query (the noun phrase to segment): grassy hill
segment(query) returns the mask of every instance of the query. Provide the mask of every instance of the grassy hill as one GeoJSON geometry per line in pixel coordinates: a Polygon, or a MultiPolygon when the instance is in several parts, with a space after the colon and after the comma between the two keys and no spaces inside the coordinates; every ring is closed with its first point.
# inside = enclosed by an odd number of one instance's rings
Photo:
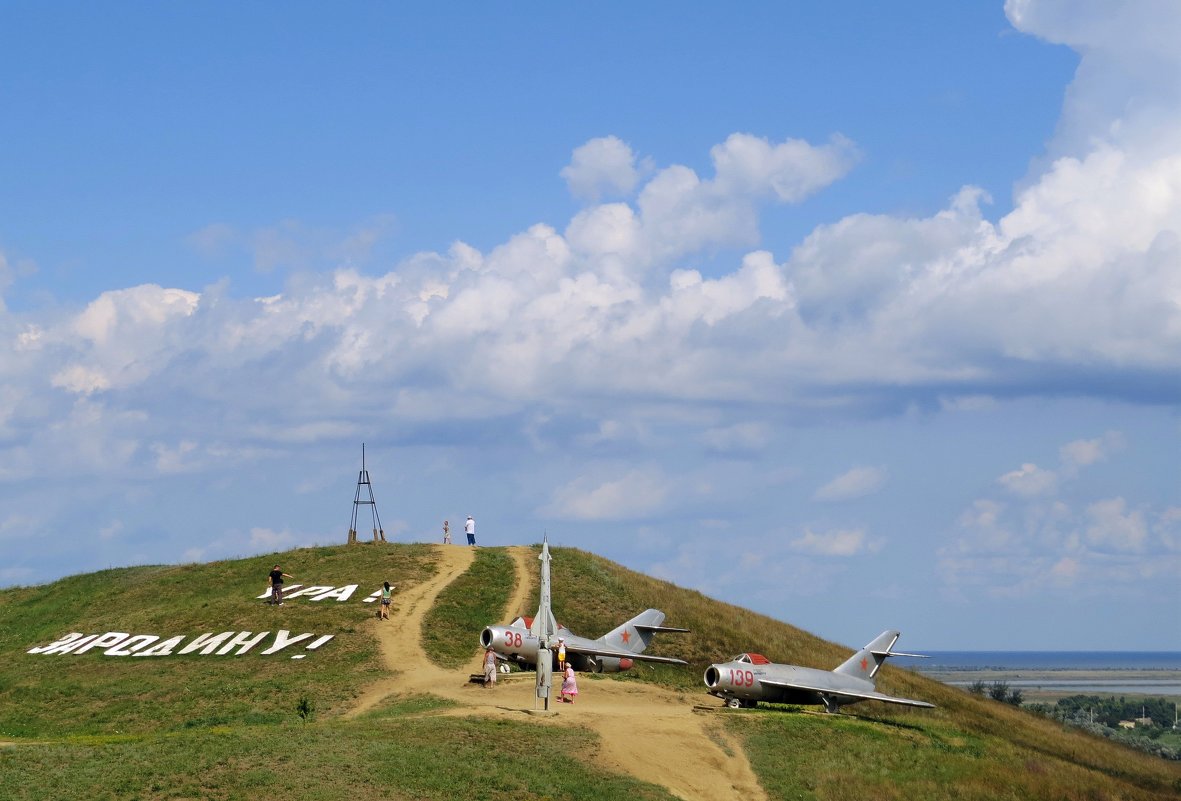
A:
{"type": "MultiPolygon", "coordinates": [[[[887,663],[879,676],[879,691],[933,702],[938,709],[922,710],[879,704],[861,704],[846,709],[855,719],[809,714],[782,714],[783,707],[722,713],[745,742],[763,787],[775,798],[955,798],[960,799],[1037,798],[1056,799],[1181,798],[1181,768],[998,702],[980,698],[887,663]]],[[[654,681],[684,689],[697,703],[720,704],[705,693],[701,675],[708,664],[744,651],[757,651],[776,661],[827,669],[835,667],[865,642],[837,645],[771,618],[624,569],[591,553],[556,548],[553,569],[555,616],[577,632],[597,636],[643,608],[654,606],[668,613],[666,624],[691,628],[691,634],[658,636],[651,651],[688,659],[691,668],[641,665],[624,675],[627,680],[654,681]],[[577,592],[561,592],[566,586],[577,586],[577,592]]],[[[866,642],[891,622],[866,619],[866,642]]]]}
{"type": "MultiPolygon", "coordinates": [[[[0,799],[99,798],[255,798],[265,794],[313,799],[486,798],[670,798],[664,789],[589,767],[596,743],[584,732],[529,723],[448,715],[442,699],[397,696],[355,720],[342,717],[365,683],[390,674],[379,657],[369,621],[374,607],[359,600],[388,579],[403,591],[435,575],[434,551],[426,545],[388,545],[301,549],[283,554],[198,565],[110,570],[36,587],[0,590],[0,740],[18,744],[0,748],[0,799]],[[303,660],[259,653],[116,658],[99,654],[35,655],[25,651],[71,633],[127,632],[172,635],[281,629],[337,636],[303,660]],[[350,601],[291,602],[278,609],[255,600],[276,560],[302,584],[361,586],[350,601]]],[[[887,692],[933,701],[938,710],[913,710],[868,703],[852,707],[848,716],[827,716],[785,707],[727,711],[705,693],[700,678],[706,664],[748,649],[778,660],[831,669],[850,651],[777,621],[638,574],[580,550],[554,549],[554,614],[577,632],[596,637],[649,605],[668,612],[668,624],[689,627],[692,634],[658,636],[652,651],[688,659],[690,668],[644,665],[610,680],[660,684],[680,690],[687,704],[703,704],[742,744],[769,798],[1158,799],[1181,797],[1181,768],[889,666],[879,686],[887,692]]],[[[431,654],[451,668],[475,654],[479,626],[536,610],[536,595],[520,610],[504,609],[512,587],[512,562],[503,549],[481,548],[470,571],[443,592],[430,614],[431,654]]],[[[867,619],[867,638],[890,623],[867,619]]]]}
{"type": "Polygon", "coordinates": [[[356,693],[359,677],[383,671],[372,639],[360,633],[360,623],[374,608],[359,599],[377,589],[388,576],[404,587],[420,582],[434,572],[428,548],[414,545],[382,548],[315,548],[275,555],[197,565],[124,568],[67,578],[49,585],[0,591],[0,738],[173,731],[218,725],[271,723],[293,715],[300,698],[307,698],[328,716],[342,709],[356,693]],[[336,634],[331,646],[302,661],[249,654],[242,656],[174,655],[156,658],[103,658],[97,650],[77,655],[27,655],[28,648],[49,643],[70,632],[95,633],[109,632],[150,633],[164,636],[229,631],[278,630],[336,634]],[[294,601],[279,608],[255,599],[267,586],[267,574],[276,561],[304,584],[331,585],[360,584],[356,597],[347,603],[294,601]]]}

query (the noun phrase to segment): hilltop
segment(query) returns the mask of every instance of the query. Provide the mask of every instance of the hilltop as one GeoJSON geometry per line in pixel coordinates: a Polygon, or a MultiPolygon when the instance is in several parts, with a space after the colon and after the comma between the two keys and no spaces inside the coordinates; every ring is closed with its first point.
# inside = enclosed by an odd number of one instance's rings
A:
{"type": "MultiPolygon", "coordinates": [[[[936,710],[915,710],[865,703],[835,717],[791,706],[729,711],[704,693],[700,675],[707,664],[741,651],[757,650],[777,660],[831,669],[851,651],[784,623],[633,572],[582,550],[554,549],[554,612],[576,632],[596,637],[645,607],[656,606],[692,634],[658,636],[652,651],[688,659],[690,667],[639,665],[626,675],[582,677],[579,703],[548,716],[536,715],[531,675],[509,675],[490,691],[467,681],[478,665],[480,626],[536,611],[536,549],[392,544],[317,548],[200,565],[123,568],[0,592],[0,735],[4,798],[255,798],[261,793],[310,799],[487,798],[491,799],[578,798],[1043,798],[1163,799],[1181,797],[1181,768],[890,666],[879,684],[884,691],[937,703],[936,710]],[[298,584],[324,588],[275,608],[261,601],[267,571],[277,560],[298,584]],[[128,654],[107,656],[97,644],[85,653],[27,653],[71,635],[138,634],[114,647],[128,654]],[[386,579],[397,586],[393,621],[377,621],[369,596],[386,579]]],[[[869,619],[867,637],[889,623],[869,619]]]]}

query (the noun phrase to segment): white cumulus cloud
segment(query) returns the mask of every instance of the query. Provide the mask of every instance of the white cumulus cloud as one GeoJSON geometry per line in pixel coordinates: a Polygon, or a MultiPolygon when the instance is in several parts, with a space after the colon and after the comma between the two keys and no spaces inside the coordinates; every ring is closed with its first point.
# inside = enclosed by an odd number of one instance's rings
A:
{"type": "Polygon", "coordinates": [[[1124,447],[1125,441],[1121,433],[1112,431],[1099,438],[1084,440],[1076,440],[1066,444],[1059,450],[1064,469],[1072,472],[1084,467],[1089,466],[1105,459],[1114,451],[1124,447]]]}
{"type": "Polygon", "coordinates": [[[865,529],[842,529],[823,532],[815,532],[809,529],[801,536],[789,542],[789,548],[795,552],[818,556],[849,557],[865,553],[874,553],[880,551],[883,544],[880,540],[869,540],[865,529]]]}
{"type": "Polygon", "coordinates": [[[1138,552],[1144,549],[1148,534],[1148,525],[1141,510],[1127,510],[1124,498],[1113,498],[1093,503],[1086,509],[1089,523],[1084,533],[1087,544],[1099,550],[1109,550],[1119,552],[1138,552]]]}
{"type": "Polygon", "coordinates": [[[819,488],[814,494],[813,499],[823,501],[840,501],[862,497],[879,491],[886,483],[887,473],[883,468],[860,466],[851,469],[819,488]]]}
{"type": "Polygon", "coordinates": [[[781,202],[798,202],[847,174],[859,157],[855,145],[844,136],[834,135],[827,144],[816,146],[800,139],[790,139],[774,144],[766,139],[748,134],[734,133],[725,142],[711,148],[711,154],[716,170],[714,188],[723,195],[748,195],[771,194],[781,202]]]}
{"type": "Polygon", "coordinates": [[[1053,492],[1058,486],[1058,476],[1052,471],[1043,469],[1032,463],[1025,463],[1018,469],[1005,474],[998,479],[999,483],[1012,493],[1025,497],[1044,495],[1053,492]]]}
{"type": "Polygon", "coordinates": [[[605,479],[580,478],[556,489],[550,503],[538,511],[544,517],[579,520],[618,520],[650,516],[661,509],[669,495],[670,483],[658,467],[632,468],[617,477],[605,479]]]}
{"type": "Polygon", "coordinates": [[[630,193],[639,179],[636,158],[629,145],[614,136],[605,136],[588,141],[574,150],[570,164],[562,169],[561,176],[566,180],[570,190],[575,196],[595,200],[604,195],[624,195],[630,193]]]}

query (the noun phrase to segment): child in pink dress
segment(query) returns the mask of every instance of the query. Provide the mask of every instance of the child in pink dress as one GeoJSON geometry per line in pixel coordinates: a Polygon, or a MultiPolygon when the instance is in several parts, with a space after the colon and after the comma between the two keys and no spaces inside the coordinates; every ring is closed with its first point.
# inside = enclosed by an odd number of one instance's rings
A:
{"type": "Polygon", "coordinates": [[[561,687],[561,701],[566,702],[573,703],[578,693],[577,683],[574,670],[572,666],[567,664],[565,669],[564,678],[561,687]]]}

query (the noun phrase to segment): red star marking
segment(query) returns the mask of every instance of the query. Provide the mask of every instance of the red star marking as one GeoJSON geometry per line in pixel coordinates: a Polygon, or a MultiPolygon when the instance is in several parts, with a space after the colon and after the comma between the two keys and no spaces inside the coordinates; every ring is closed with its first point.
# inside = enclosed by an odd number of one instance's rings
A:
{"type": "Polygon", "coordinates": [[[861,671],[866,672],[868,663],[867,658],[863,657],[860,663],[861,671]]]}
{"type": "Polygon", "coordinates": [[[630,632],[626,629],[621,636],[624,644],[628,644],[630,639],[630,632]]]}

